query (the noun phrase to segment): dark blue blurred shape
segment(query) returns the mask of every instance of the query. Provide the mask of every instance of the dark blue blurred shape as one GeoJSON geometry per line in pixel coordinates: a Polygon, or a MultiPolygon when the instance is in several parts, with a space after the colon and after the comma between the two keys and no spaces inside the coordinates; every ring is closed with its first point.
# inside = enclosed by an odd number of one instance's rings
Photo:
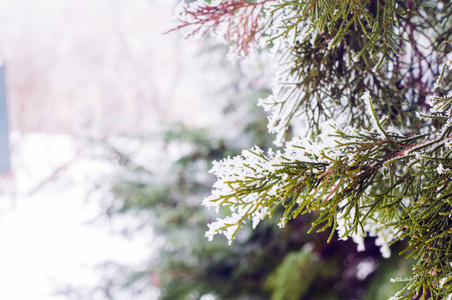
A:
{"type": "Polygon", "coordinates": [[[0,70],[0,173],[9,172],[10,170],[10,158],[9,142],[8,117],[7,111],[6,92],[5,63],[1,63],[0,70]]]}

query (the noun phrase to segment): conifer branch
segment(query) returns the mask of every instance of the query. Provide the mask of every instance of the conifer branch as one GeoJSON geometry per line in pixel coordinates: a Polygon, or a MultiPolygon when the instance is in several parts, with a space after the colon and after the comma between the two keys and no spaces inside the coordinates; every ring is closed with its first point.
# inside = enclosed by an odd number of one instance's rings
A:
{"type": "MultiPolygon", "coordinates": [[[[277,209],[284,211],[279,227],[284,227],[290,220],[314,211],[318,217],[312,224],[312,230],[333,230],[341,239],[352,238],[363,250],[365,237],[374,236],[385,258],[390,255],[390,245],[404,238],[409,244],[404,253],[416,259],[411,277],[404,279],[408,284],[391,299],[409,299],[416,296],[425,299],[452,299],[452,138],[452,61],[450,57],[452,49],[448,43],[452,38],[451,22],[452,4],[446,1],[427,7],[423,2],[393,0],[337,1],[298,0],[294,1],[274,0],[270,5],[263,1],[252,4],[244,1],[223,1],[209,10],[194,11],[193,22],[183,23],[180,28],[194,26],[196,34],[214,30],[223,22],[231,25],[235,41],[251,41],[257,45],[260,39],[265,40],[279,66],[277,81],[270,96],[258,102],[269,114],[269,132],[277,134],[277,142],[285,147],[277,151],[254,148],[238,156],[214,163],[212,171],[218,178],[211,195],[204,200],[204,206],[230,210],[230,215],[211,224],[206,235],[211,239],[218,233],[224,233],[231,242],[243,223],[251,218],[254,228],[261,220],[272,216],[277,209]],[[284,144],[289,126],[304,125],[304,137],[296,137],[284,144]],[[231,11],[216,11],[225,5],[230,5],[231,11]],[[242,30],[233,29],[237,26],[253,25],[242,30]]],[[[246,55],[248,45],[241,44],[239,53],[246,55]]]]}

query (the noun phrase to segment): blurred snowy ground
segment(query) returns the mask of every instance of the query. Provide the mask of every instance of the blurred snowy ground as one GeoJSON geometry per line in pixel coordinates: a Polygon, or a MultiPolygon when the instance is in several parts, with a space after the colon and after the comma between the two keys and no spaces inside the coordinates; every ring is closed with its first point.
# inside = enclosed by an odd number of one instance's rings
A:
{"type": "Polygon", "coordinates": [[[15,152],[13,163],[15,167],[16,194],[14,198],[7,199],[4,194],[2,200],[3,204],[10,202],[12,209],[3,206],[0,216],[0,281],[0,299],[68,299],[63,296],[52,296],[58,286],[69,284],[82,287],[94,287],[99,285],[100,276],[95,271],[98,265],[105,261],[114,261],[120,264],[137,265],[149,258],[150,243],[152,239],[152,232],[145,232],[133,238],[126,238],[106,224],[97,225],[89,223],[99,215],[99,207],[92,197],[86,202],[87,196],[93,189],[92,183],[111,173],[113,166],[106,161],[85,158],[77,150],[77,146],[71,137],[62,135],[36,134],[29,134],[22,138],[15,152]]]}

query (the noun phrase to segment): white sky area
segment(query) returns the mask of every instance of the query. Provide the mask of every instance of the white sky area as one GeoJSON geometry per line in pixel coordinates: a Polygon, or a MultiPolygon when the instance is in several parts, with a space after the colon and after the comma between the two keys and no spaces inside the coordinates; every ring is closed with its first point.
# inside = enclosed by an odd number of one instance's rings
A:
{"type": "MultiPolygon", "coordinates": [[[[85,224],[99,214],[99,206],[94,200],[87,201],[87,193],[93,189],[93,182],[112,173],[114,167],[106,161],[93,159],[85,149],[80,152],[80,140],[105,138],[118,134],[157,132],[160,124],[180,121],[192,126],[206,126],[219,119],[218,105],[205,96],[220,87],[227,80],[225,73],[213,68],[209,56],[199,55],[199,46],[182,41],[177,33],[162,36],[161,32],[171,28],[173,1],[147,0],[1,0],[0,5],[0,55],[6,62],[12,168],[12,176],[0,180],[0,299],[19,300],[68,299],[62,296],[52,295],[56,287],[68,284],[92,287],[100,280],[95,268],[97,264],[111,260],[122,264],[139,265],[153,253],[152,231],[145,231],[131,239],[118,235],[112,224],[85,224]]],[[[151,293],[142,299],[153,298],[151,293]]]]}

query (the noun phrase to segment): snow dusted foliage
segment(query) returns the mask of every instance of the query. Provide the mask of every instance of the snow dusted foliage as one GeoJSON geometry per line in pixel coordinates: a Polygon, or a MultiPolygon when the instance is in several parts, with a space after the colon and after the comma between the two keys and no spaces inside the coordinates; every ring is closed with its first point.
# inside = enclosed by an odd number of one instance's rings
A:
{"type": "Polygon", "coordinates": [[[374,237],[384,257],[390,257],[390,244],[403,239],[409,242],[406,251],[417,260],[407,286],[392,299],[451,297],[452,289],[452,250],[451,246],[452,184],[452,91],[451,59],[447,59],[452,35],[449,31],[452,3],[442,3],[425,8],[411,1],[291,1],[277,0],[257,1],[229,0],[208,2],[199,0],[179,7],[179,29],[187,30],[187,37],[211,33],[230,46],[234,59],[248,54],[251,49],[257,54],[267,50],[278,66],[272,88],[272,95],[257,102],[268,114],[268,131],[276,134],[275,144],[281,149],[265,151],[256,147],[243,151],[241,155],[215,162],[212,171],[218,178],[211,195],[202,202],[207,207],[213,207],[227,216],[210,224],[206,235],[210,240],[218,233],[223,233],[231,243],[237,232],[248,219],[254,227],[265,218],[283,212],[280,227],[303,214],[315,212],[318,218],[311,226],[321,231],[331,227],[330,240],[336,232],[341,239],[352,238],[363,251],[365,237],[374,237]]]}
{"type": "MultiPolygon", "coordinates": [[[[228,207],[232,214],[224,219],[220,219],[209,225],[209,230],[205,235],[211,240],[216,233],[224,233],[231,243],[238,230],[247,219],[252,219],[253,227],[266,217],[271,217],[275,210],[282,206],[286,208],[284,215],[280,223],[280,227],[284,227],[289,220],[295,218],[300,214],[317,210],[328,203],[332,206],[338,206],[343,209],[339,211],[337,216],[331,215],[326,209],[322,213],[328,222],[336,225],[340,238],[345,239],[351,236],[358,245],[358,250],[364,250],[363,240],[367,232],[371,236],[377,237],[376,244],[382,246],[382,252],[385,257],[389,257],[390,253],[388,244],[394,240],[395,234],[392,227],[385,227],[384,222],[375,222],[375,220],[384,220],[386,216],[380,216],[378,211],[371,212],[367,207],[372,201],[371,192],[362,192],[350,193],[347,197],[357,197],[356,205],[362,208],[358,214],[366,215],[370,214],[369,218],[364,219],[362,226],[357,226],[356,219],[357,215],[355,206],[349,207],[353,201],[341,200],[335,195],[347,193],[353,183],[353,173],[347,177],[334,175],[335,164],[354,165],[363,158],[354,154],[355,147],[341,146],[347,141],[340,136],[341,131],[336,131],[333,122],[326,122],[321,133],[315,141],[297,138],[288,143],[283,151],[270,149],[266,152],[256,147],[242,152],[241,156],[225,159],[219,162],[215,162],[211,172],[215,174],[218,178],[211,195],[204,200],[204,206],[209,207],[215,207],[218,212],[221,207],[228,207]]],[[[370,137],[374,132],[367,132],[370,137]]],[[[353,134],[350,128],[348,134],[353,134]]]]}

